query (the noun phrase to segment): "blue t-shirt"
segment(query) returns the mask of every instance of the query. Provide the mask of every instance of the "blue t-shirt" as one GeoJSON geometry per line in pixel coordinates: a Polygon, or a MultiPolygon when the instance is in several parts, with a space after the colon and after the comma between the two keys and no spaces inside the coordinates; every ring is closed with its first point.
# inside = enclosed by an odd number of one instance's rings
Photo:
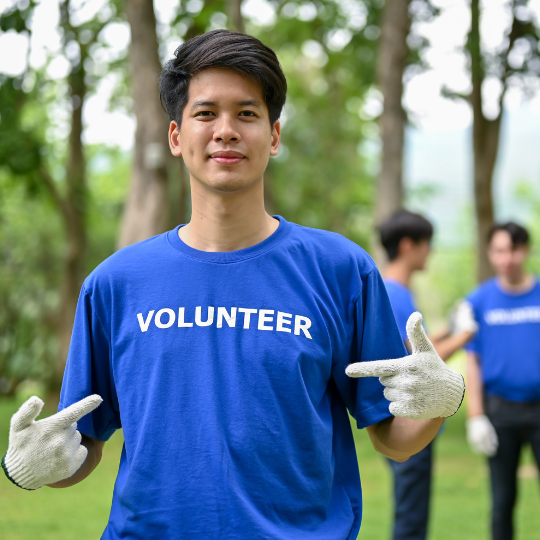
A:
{"type": "Polygon", "coordinates": [[[536,280],[534,287],[524,294],[513,294],[503,291],[499,285],[496,278],[492,278],[479,286],[468,298],[473,307],[479,327],[478,333],[466,348],[478,354],[486,395],[496,395],[510,401],[521,402],[540,401],[540,283],[536,280]]]}
{"type": "Polygon", "coordinates": [[[348,363],[401,357],[405,353],[382,280],[371,258],[361,248],[338,234],[298,226],[280,218],[276,232],[258,245],[232,252],[202,252],[185,245],[178,236],[178,228],[121,250],[102,263],[84,282],[78,305],[59,410],[95,392],[104,398],[100,407],[79,421],[79,431],[104,442],[122,426],[125,440],[109,520],[103,539],[284,540],[355,540],[361,523],[362,502],[357,460],[347,408],[361,429],[391,416],[378,378],[349,379],[344,373],[348,363]]]}
{"type": "Polygon", "coordinates": [[[417,311],[413,295],[410,289],[393,279],[385,278],[384,282],[393,311],[401,337],[404,342],[408,340],[406,329],[407,322],[411,314],[417,311]]]}

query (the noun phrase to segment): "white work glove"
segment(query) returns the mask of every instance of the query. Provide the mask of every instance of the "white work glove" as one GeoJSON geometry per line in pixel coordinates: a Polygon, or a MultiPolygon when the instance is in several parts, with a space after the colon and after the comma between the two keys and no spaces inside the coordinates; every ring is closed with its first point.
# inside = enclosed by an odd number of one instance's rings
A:
{"type": "Polygon", "coordinates": [[[397,359],[360,362],[349,365],[345,373],[351,377],[380,377],[380,382],[385,386],[384,395],[391,403],[389,409],[393,415],[417,420],[441,417],[445,418],[454,415],[459,408],[464,397],[465,385],[463,377],[444,363],[427,337],[422,326],[422,315],[416,311],[409,318],[406,329],[412,349],[412,355],[397,359]]]}
{"type": "Polygon", "coordinates": [[[35,490],[47,484],[51,484],[70,477],[80,468],[87,456],[87,449],[81,445],[81,435],[76,429],[76,422],[99,406],[103,399],[97,395],[92,395],[76,403],[54,415],[36,422],[35,419],[40,413],[44,404],[40,398],[34,396],[25,402],[11,420],[8,450],[2,461],[2,466],[9,479],[19,487],[29,490],[35,490]]]}
{"type": "Polygon", "coordinates": [[[463,299],[458,302],[451,316],[450,322],[452,334],[467,332],[476,333],[478,330],[478,324],[475,318],[474,311],[471,304],[466,300],[463,299]]]}
{"type": "Polygon", "coordinates": [[[486,455],[491,458],[496,455],[498,447],[498,438],[495,430],[489,419],[484,415],[480,415],[468,419],[466,424],[467,438],[469,444],[473,452],[486,455]]]}

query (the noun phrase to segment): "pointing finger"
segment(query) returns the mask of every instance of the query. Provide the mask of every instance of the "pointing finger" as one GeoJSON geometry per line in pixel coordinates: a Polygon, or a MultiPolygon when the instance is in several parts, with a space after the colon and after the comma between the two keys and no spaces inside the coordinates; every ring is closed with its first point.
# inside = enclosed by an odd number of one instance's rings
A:
{"type": "Polygon", "coordinates": [[[407,334],[412,350],[413,354],[417,353],[432,352],[436,354],[436,352],[432,344],[427,337],[422,325],[422,315],[418,312],[414,312],[409,318],[406,327],[407,334]]]}
{"type": "Polygon", "coordinates": [[[355,363],[348,366],[345,373],[350,377],[356,378],[361,377],[378,377],[392,375],[402,366],[403,359],[396,359],[390,360],[367,361],[355,363]]]}
{"type": "Polygon", "coordinates": [[[12,430],[19,431],[31,424],[40,413],[43,407],[44,403],[39,397],[33,396],[27,400],[13,416],[11,422],[12,430]]]}
{"type": "Polygon", "coordinates": [[[99,395],[91,395],[65,409],[47,419],[49,421],[55,426],[61,428],[68,428],[72,423],[76,422],[99,406],[103,400],[99,395]]]}

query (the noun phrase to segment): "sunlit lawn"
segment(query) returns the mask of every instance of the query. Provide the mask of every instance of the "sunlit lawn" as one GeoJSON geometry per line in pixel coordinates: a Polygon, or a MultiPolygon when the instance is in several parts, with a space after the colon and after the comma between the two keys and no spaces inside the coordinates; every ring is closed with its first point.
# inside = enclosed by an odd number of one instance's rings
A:
{"type": "MultiPolygon", "coordinates": [[[[0,540],[94,540],[99,538],[106,524],[123,438],[117,433],[105,447],[104,458],[96,471],[82,483],[66,490],[42,489],[32,492],[22,490],[12,485],[3,475],[0,479],[0,540]]],[[[435,492],[431,525],[431,540],[488,540],[488,514],[487,469],[482,459],[471,454],[464,439],[464,415],[462,411],[447,422],[446,431],[438,438],[436,454],[435,492]]],[[[365,431],[355,431],[364,495],[364,518],[359,540],[386,540],[390,538],[391,491],[389,473],[385,462],[372,448],[365,431]]],[[[520,501],[517,520],[518,534],[516,540],[538,540],[540,536],[540,504],[537,479],[530,473],[520,480],[520,501]]],[[[0,401],[0,455],[4,455],[7,445],[9,418],[18,406],[14,401],[0,401]]],[[[530,464],[531,458],[528,452],[525,461],[530,464]]],[[[55,413],[50,407],[44,414],[55,413]]]]}

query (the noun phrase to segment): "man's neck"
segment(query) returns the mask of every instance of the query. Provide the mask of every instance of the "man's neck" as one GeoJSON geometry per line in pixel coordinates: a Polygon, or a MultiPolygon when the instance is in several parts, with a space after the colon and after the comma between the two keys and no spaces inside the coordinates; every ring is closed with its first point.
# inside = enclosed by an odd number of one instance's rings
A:
{"type": "Polygon", "coordinates": [[[388,263],[384,273],[384,278],[391,279],[403,285],[408,288],[410,287],[410,283],[413,271],[406,262],[399,258],[388,263]]]}
{"type": "Polygon", "coordinates": [[[511,293],[517,294],[527,292],[534,287],[535,280],[533,275],[525,272],[521,272],[513,276],[498,276],[498,281],[502,289],[511,293]]]}
{"type": "Polygon", "coordinates": [[[179,229],[179,236],[184,243],[197,250],[211,252],[230,252],[250,247],[263,241],[276,231],[279,225],[279,221],[269,215],[264,208],[264,191],[262,179],[248,187],[238,192],[224,192],[211,189],[191,177],[192,216],[189,224],[179,229]]]}

